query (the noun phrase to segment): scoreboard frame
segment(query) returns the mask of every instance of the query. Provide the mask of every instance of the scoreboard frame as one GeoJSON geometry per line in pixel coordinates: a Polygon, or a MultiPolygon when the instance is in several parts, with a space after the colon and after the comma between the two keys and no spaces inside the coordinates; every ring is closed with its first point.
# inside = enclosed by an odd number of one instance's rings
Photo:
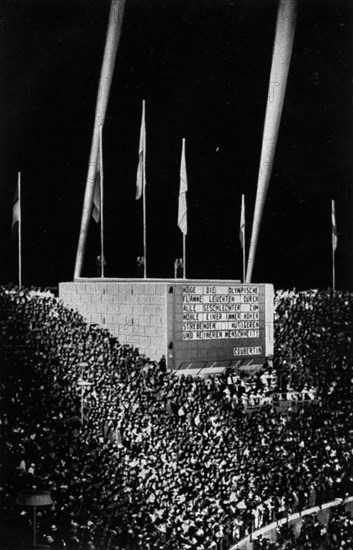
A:
{"type": "Polygon", "coordinates": [[[251,360],[258,362],[273,354],[274,290],[272,284],[265,283],[257,284],[235,283],[234,281],[200,282],[180,282],[169,286],[167,297],[167,315],[168,367],[177,371],[182,365],[197,363],[207,367],[220,362],[225,364],[236,361],[251,360]]]}

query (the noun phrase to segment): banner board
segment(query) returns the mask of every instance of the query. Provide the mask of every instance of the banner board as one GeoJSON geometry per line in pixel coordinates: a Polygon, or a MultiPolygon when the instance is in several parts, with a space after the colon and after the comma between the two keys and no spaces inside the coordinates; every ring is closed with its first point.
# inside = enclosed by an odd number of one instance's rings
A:
{"type": "Polygon", "coordinates": [[[167,339],[169,344],[168,363],[173,363],[173,368],[178,369],[181,363],[204,362],[208,364],[213,362],[238,360],[251,358],[258,360],[273,354],[273,330],[274,292],[272,284],[233,284],[225,282],[217,282],[217,284],[179,284],[170,286],[168,297],[168,332],[167,339]]]}

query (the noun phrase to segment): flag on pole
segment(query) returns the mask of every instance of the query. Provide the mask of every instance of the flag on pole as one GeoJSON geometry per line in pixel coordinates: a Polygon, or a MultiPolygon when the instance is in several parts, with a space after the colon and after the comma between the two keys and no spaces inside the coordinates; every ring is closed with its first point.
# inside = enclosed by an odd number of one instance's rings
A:
{"type": "Polygon", "coordinates": [[[239,235],[241,246],[244,250],[245,242],[245,197],[243,193],[242,197],[241,206],[240,229],[239,234],[239,235]]]}
{"type": "Polygon", "coordinates": [[[102,157],[102,133],[100,130],[99,145],[99,149],[97,163],[97,167],[95,179],[92,202],[92,216],[95,222],[99,223],[101,216],[101,180],[103,176],[102,157]]]}
{"type": "Polygon", "coordinates": [[[100,218],[100,185],[98,171],[97,173],[95,183],[95,185],[93,195],[92,216],[95,222],[99,224],[100,218]]]}
{"type": "Polygon", "coordinates": [[[178,219],[178,226],[184,235],[188,234],[187,233],[187,209],[186,194],[188,189],[187,180],[187,176],[185,156],[185,139],[183,139],[182,144],[182,153],[180,171],[180,185],[179,196],[178,219]]]}
{"type": "Polygon", "coordinates": [[[14,225],[20,221],[20,216],[21,214],[20,209],[19,190],[19,185],[17,185],[14,197],[13,208],[12,227],[16,226],[14,225]]]}
{"type": "Polygon", "coordinates": [[[137,171],[136,186],[136,200],[140,199],[144,192],[146,180],[145,175],[145,154],[146,142],[145,119],[145,102],[143,99],[142,106],[142,115],[140,132],[139,151],[139,159],[137,171]]]}
{"type": "Polygon", "coordinates": [[[21,216],[21,174],[22,173],[18,172],[18,180],[16,189],[14,197],[13,207],[12,226],[12,238],[15,238],[17,232],[18,243],[18,282],[20,289],[22,285],[22,232],[21,227],[22,223],[21,216]],[[17,223],[17,231],[15,229],[17,223]]]}
{"type": "Polygon", "coordinates": [[[332,200],[332,212],[331,210],[332,218],[332,247],[333,251],[335,251],[337,247],[337,240],[338,242],[337,234],[336,219],[335,206],[335,202],[336,201],[332,200]]]}

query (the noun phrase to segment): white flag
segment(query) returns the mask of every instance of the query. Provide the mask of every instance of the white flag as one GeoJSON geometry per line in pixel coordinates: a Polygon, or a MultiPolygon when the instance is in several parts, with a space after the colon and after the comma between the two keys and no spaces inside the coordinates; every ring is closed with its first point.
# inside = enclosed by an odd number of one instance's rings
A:
{"type": "Polygon", "coordinates": [[[140,133],[139,150],[139,158],[137,171],[136,188],[136,200],[140,199],[145,190],[146,179],[145,170],[145,158],[146,142],[145,119],[145,102],[143,99],[142,106],[142,116],[140,133]]]}
{"type": "Polygon", "coordinates": [[[186,195],[188,187],[187,182],[187,175],[185,157],[185,139],[183,139],[182,144],[182,151],[180,171],[180,185],[179,196],[178,219],[178,226],[184,235],[188,234],[187,233],[187,208],[186,195]]]}
{"type": "Polygon", "coordinates": [[[332,247],[333,251],[335,251],[337,247],[338,238],[337,237],[336,216],[335,209],[335,202],[336,201],[332,200],[332,207],[331,211],[332,217],[332,247]]]}
{"type": "Polygon", "coordinates": [[[240,237],[241,248],[244,248],[245,244],[245,198],[243,194],[242,196],[241,209],[240,226],[239,239],[240,237]]]}
{"type": "Polygon", "coordinates": [[[20,173],[18,173],[18,182],[15,193],[13,206],[13,210],[12,227],[13,228],[16,223],[20,222],[21,215],[20,194],[20,173]]]}
{"type": "Polygon", "coordinates": [[[100,220],[101,214],[101,190],[103,174],[102,149],[102,131],[100,127],[99,145],[99,149],[97,163],[97,167],[94,188],[93,192],[92,205],[92,217],[97,224],[100,220]]]}

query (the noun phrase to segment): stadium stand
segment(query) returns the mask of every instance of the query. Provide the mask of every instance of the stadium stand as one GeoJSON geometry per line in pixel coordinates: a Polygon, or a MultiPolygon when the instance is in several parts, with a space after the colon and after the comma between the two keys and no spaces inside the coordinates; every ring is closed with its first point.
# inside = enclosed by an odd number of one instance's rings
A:
{"type": "MultiPolygon", "coordinates": [[[[85,323],[79,314],[66,308],[48,292],[2,287],[0,291],[1,371],[0,397],[2,442],[1,518],[4,548],[15,548],[30,540],[30,513],[16,505],[17,492],[28,489],[50,490],[55,504],[38,513],[38,537],[53,549],[86,550],[164,549],[183,550],[224,550],[252,531],[288,514],[353,494],[352,335],[352,295],[345,292],[317,291],[276,293],[276,360],[249,377],[235,371],[204,379],[177,376],[166,370],[164,361],[152,361],[130,346],[122,345],[105,330],[85,323]],[[279,408],[284,396],[293,406],[279,408]]],[[[326,548],[344,548],[350,518],[337,512],[320,543],[335,544],[326,548]]],[[[316,537],[315,527],[308,522],[302,525],[303,549],[316,537]]],[[[262,540],[257,548],[292,548],[290,535],[276,546],[262,540]]]]}

